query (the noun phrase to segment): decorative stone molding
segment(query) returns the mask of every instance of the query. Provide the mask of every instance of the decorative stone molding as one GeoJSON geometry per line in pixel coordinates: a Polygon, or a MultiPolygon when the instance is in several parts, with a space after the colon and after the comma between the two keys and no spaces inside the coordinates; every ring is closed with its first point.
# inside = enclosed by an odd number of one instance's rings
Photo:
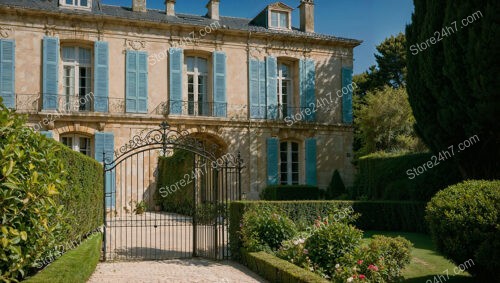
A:
{"type": "Polygon", "coordinates": [[[45,24],[44,29],[46,35],[48,36],[52,36],[52,37],[57,35],[56,29],[57,27],[58,26],[54,25],[45,24]]]}
{"type": "Polygon", "coordinates": [[[147,44],[145,40],[135,40],[125,39],[125,44],[126,48],[132,48],[132,49],[137,51],[139,50],[143,50],[145,49],[147,44]]]}
{"type": "Polygon", "coordinates": [[[0,38],[7,38],[11,36],[14,31],[15,30],[11,27],[8,27],[0,26],[0,38]]]}
{"type": "Polygon", "coordinates": [[[104,131],[106,124],[107,123],[102,122],[100,123],[98,123],[98,130],[100,131],[104,131]]]}

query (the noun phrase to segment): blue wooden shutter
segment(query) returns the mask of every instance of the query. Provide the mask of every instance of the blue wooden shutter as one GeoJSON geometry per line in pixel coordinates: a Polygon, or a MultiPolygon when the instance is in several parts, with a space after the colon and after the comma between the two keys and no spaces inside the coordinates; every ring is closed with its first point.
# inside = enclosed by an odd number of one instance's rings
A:
{"type": "Polygon", "coordinates": [[[309,185],[316,186],[317,184],[317,150],[316,139],[314,138],[310,138],[305,140],[305,152],[306,184],[309,185]]]}
{"type": "Polygon", "coordinates": [[[266,69],[267,89],[266,93],[267,99],[267,119],[277,119],[278,115],[278,109],[277,86],[277,59],[270,56],[266,58],[266,69]]]}
{"type": "Polygon", "coordinates": [[[259,110],[259,118],[264,119],[265,119],[267,110],[266,104],[267,106],[266,95],[267,88],[266,81],[266,62],[264,61],[260,61],[259,64],[259,103],[260,101],[259,110]]]}
{"type": "Polygon", "coordinates": [[[342,99],[342,114],[343,122],[347,124],[352,124],[353,120],[352,97],[352,86],[351,88],[352,80],[352,76],[353,72],[352,68],[347,67],[343,67],[342,70],[342,91],[347,90],[347,94],[343,94],[342,99]]]}
{"type": "Polygon", "coordinates": [[[15,108],[15,44],[14,40],[0,40],[0,95],[3,99],[3,104],[8,108],[15,108]]]}
{"type": "Polygon", "coordinates": [[[227,105],[226,82],[226,56],[225,52],[215,51],[213,54],[213,88],[214,106],[213,113],[215,117],[227,117],[227,105]]]}
{"type": "Polygon", "coordinates": [[[43,39],[43,110],[57,110],[58,102],[58,95],[59,57],[59,38],[45,37],[43,39]]]}
{"type": "Polygon", "coordinates": [[[138,107],[137,106],[137,68],[138,70],[137,63],[137,52],[133,51],[127,51],[126,56],[126,112],[133,112],[131,113],[137,112],[138,107]]]}
{"type": "MultiPolygon", "coordinates": [[[[106,163],[109,163],[114,160],[114,134],[110,132],[99,132],[95,134],[94,141],[94,151],[95,159],[99,162],[103,162],[103,152],[105,152],[106,163]]],[[[106,207],[110,208],[114,207],[116,196],[116,188],[115,190],[116,182],[116,177],[115,170],[106,171],[105,178],[106,207]]]]}
{"type": "Polygon", "coordinates": [[[259,94],[260,89],[259,84],[259,61],[254,59],[250,59],[249,64],[249,86],[250,114],[250,118],[260,118],[260,107],[259,94]]]}
{"type": "Polygon", "coordinates": [[[107,42],[97,41],[94,45],[94,53],[95,51],[94,60],[94,112],[108,112],[109,98],[109,48],[107,42]]]}
{"type": "Polygon", "coordinates": [[[137,93],[137,112],[142,113],[148,113],[148,59],[147,61],[148,56],[147,52],[138,52],[137,60],[138,60],[137,67],[138,65],[137,73],[137,77],[138,81],[137,84],[138,88],[137,93]]]}
{"type": "Polygon", "coordinates": [[[53,132],[51,131],[40,131],[40,135],[41,134],[48,138],[52,139],[53,137],[53,132]]]}
{"type": "Polygon", "coordinates": [[[169,53],[170,53],[169,63],[170,71],[169,79],[170,91],[170,109],[169,113],[175,115],[182,115],[182,88],[183,90],[182,81],[182,69],[184,57],[183,54],[183,50],[179,48],[171,48],[169,53]]]}
{"type": "Polygon", "coordinates": [[[300,106],[305,116],[304,121],[314,121],[316,114],[311,112],[317,108],[313,105],[316,105],[316,97],[315,93],[316,91],[315,82],[316,78],[315,63],[312,59],[302,59],[299,63],[299,73],[300,95],[299,93],[300,101],[300,106]],[[311,113],[310,115],[305,115],[305,109],[310,109],[311,113]]]}
{"type": "Polygon", "coordinates": [[[279,172],[278,168],[279,164],[278,157],[279,151],[278,142],[279,142],[277,138],[268,138],[267,141],[267,184],[270,185],[275,185],[279,183],[279,172]]]}

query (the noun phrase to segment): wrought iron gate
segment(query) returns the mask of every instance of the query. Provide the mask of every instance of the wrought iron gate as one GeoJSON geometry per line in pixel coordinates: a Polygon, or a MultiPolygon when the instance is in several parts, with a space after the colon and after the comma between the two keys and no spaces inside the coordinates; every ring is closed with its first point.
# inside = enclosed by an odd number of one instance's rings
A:
{"type": "MultiPolygon", "coordinates": [[[[104,168],[104,227],[103,260],[130,259],[158,260],[199,256],[215,259],[224,259],[229,257],[228,238],[228,205],[230,201],[241,199],[241,179],[242,161],[239,154],[235,156],[224,152],[217,144],[200,140],[186,132],[170,130],[168,123],[163,122],[159,129],[153,130],[144,135],[135,136],[131,141],[114,152],[113,158],[103,152],[104,168]],[[157,188],[157,180],[163,172],[157,171],[159,156],[171,156],[176,150],[183,150],[191,154],[191,170],[173,185],[157,188]],[[186,194],[186,203],[181,205],[158,205],[160,198],[171,196],[175,194],[186,194]]],[[[167,167],[166,171],[178,169],[167,167]]]]}

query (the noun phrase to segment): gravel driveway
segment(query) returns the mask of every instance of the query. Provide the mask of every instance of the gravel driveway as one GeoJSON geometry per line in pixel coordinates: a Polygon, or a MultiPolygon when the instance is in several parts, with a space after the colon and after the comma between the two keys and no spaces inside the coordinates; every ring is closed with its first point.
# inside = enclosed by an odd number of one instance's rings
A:
{"type": "Polygon", "coordinates": [[[216,262],[203,259],[187,259],[185,260],[151,261],[127,262],[113,262],[99,263],[96,270],[88,282],[93,282],[97,283],[106,282],[188,282],[216,282],[221,283],[252,282],[267,282],[257,275],[245,267],[237,263],[229,261],[216,262]]]}

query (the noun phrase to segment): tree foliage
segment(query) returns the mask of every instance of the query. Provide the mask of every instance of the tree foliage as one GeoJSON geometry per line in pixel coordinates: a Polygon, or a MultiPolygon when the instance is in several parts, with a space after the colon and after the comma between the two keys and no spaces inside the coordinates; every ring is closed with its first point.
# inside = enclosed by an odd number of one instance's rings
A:
{"type": "Polygon", "coordinates": [[[441,1],[415,1],[415,9],[411,23],[406,30],[408,44],[408,88],[410,103],[416,119],[415,127],[418,134],[433,152],[437,153],[476,135],[480,138],[480,142],[454,156],[464,178],[484,178],[488,179],[500,177],[500,148],[500,127],[498,122],[500,105],[498,86],[499,66],[494,60],[499,57],[500,49],[498,15],[500,11],[500,2],[495,0],[441,1]],[[412,55],[413,46],[428,41],[432,37],[436,37],[439,32],[442,40],[430,45],[427,49],[412,55]],[[455,21],[458,27],[456,32],[443,36],[443,28],[453,26],[455,21]],[[466,26],[462,26],[462,20],[476,14],[476,20],[466,26]]]}
{"type": "Polygon", "coordinates": [[[366,154],[378,151],[422,151],[424,148],[415,134],[413,130],[414,118],[408,100],[407,94],[405,88],[396,89],[386,86],[383,90],[370,92],[364,98],[365,103],[360,105],[355,111],[355,122],[359,129],[359,134],[364,143],[360,153],[366,154]]]}

